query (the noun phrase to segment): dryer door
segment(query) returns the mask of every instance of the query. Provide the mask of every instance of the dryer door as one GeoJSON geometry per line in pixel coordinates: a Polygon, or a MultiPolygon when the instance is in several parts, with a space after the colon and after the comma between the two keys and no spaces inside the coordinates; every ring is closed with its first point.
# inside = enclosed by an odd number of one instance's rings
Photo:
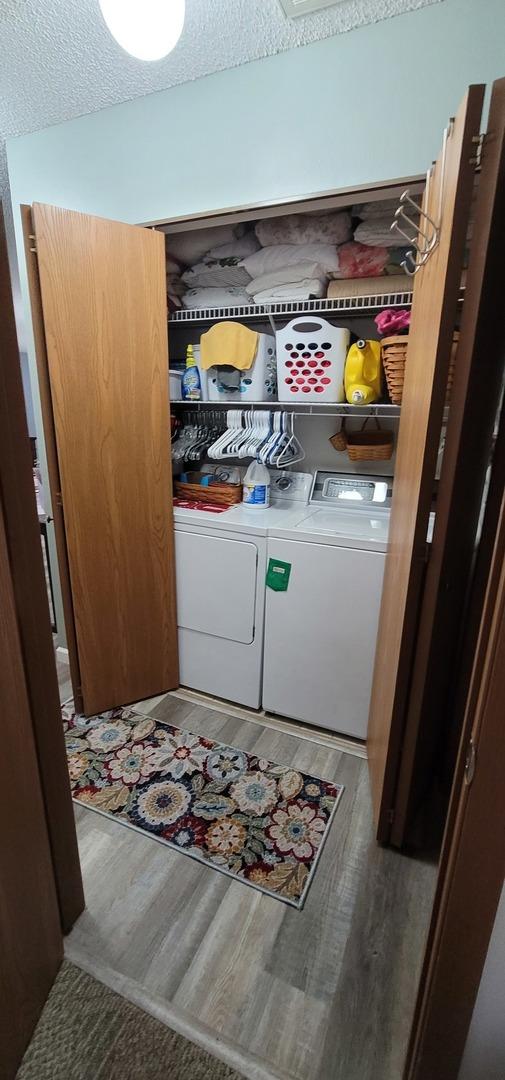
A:
{"type": "Polygon", "coordinates": [[[178,627],[244,644],[250,644],[254,641],[255,625],[257,562],[257,546],[253,542],[214,536],[207,533],[187,531],[176,529],[175,534],[178,627]]]}
{"type": "Polygon", "coordinates": [[[271,538],[268,542],[268,557],[292,565],[287,591],[266,590],[263,707],[268,710],[361,739],[365,739],[385,556],[381,552],[352,549],[330,545],[271,538]]]}

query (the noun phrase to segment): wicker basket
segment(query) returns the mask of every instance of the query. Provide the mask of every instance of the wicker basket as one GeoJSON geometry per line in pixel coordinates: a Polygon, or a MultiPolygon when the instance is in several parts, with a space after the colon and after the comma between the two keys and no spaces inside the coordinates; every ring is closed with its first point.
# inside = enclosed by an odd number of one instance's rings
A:
{"type": "Polygon", "coordinates": [[[382,359],[389,395],[393,404],[400,405],[402,400],[405,372],[405,366],[408,342],[408,335],[396,335],[382,339],[381,348],[382,359]]]}
{"type": "Polygon", "coordinates": [[[379,421],[375,417],[376,431],[365,431],[366,426],[373,417],[367,417],[359,431],[347,434],[347,450],[350,461],[368,461],[389,460],[393,452],[393,436],[392,432],[382,430],[379,421]]]}
{"type": "MultiPolygon", "coordinates": [[[[382,339],[382,359],[389,395],[393,404],[400,405],[402,401],[408,340],[408,335],[404,336],[394,336],[382,339]]],[[[456,355],[459,339],[459,331],[454,331],[451,357],[449,365],[446,399],[446,406],[450,403],[451,394],[454,377],[456,355]]]]}
{"type": "Polygon", "coordinates": [[[345,426],[345,418],[343,418],[339,431],[334,434],[329,440],[331,444],[337,452],[344,452],[347,448],[347,436],[345,426]]]}
{"type": "Polygon", "coordinates": [[[202,475],[209,475],[200,473],[189,473],[189,482],[174,481],[174,489],[177,496],[186,499],[196,500],[200,502],[229,506],[242,502],[242,485],[240,484],[218,482],[203,486],[199,481],[202,475]]]}

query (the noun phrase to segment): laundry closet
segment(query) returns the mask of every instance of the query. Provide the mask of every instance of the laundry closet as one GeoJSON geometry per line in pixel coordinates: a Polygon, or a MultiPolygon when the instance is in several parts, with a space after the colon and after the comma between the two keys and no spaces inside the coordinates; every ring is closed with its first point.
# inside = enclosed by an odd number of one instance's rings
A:
{"type": "MultiPolygon", "coordinates": [[[[165,225],[168,275],[175,545],[180,683],[202,692],[359,739],[366,734],[391,500],[401,392],[392,381],[393,403],[381,362],[380,334],[373,316],[387,308],[392,320],[407,325],[414,281],[400,264],[407,256],[403,215],[391,231],[402,188],[364,193],[356,203],[346,195],[284,208],[274,217],[236,213],[232,221],[180,233],[165,225]],[[268,470],[269,506],[264,507],[265,485],[259,484],[259,501],[242,493],[248,465],[257,458],[268,470]],[[197,398],[180,401],[184,388],[184,361],[188,351],[198,364],[197,398]],[[191,259],[194,265],[177,273],[177,266],[191,259]],[[363,232],[368,243],[354,239],[363,232]]],[[[417,222],[423,183],[415,183],[409,188],[417,222]]],[[[398,334],[398,357],[408,341],[398,334]]]]}
{"type": "Polygon", "coordinates": [[[377,820],[387,813],[388,727],[399,711],[405,648],[412,653],[424,573],[435,520],[445,424],[451,413],[451,385],[458,363],[457,336],[463,297],[466,238],[473,194],[482,91],[473,87],[445,134],[441,154],[428,175],[269,206],[236,208],[204,216],[164,221],[131,226],[39,204],[23,210],[39,377],[71,672],[76,703],[89,715],[180,686],[362,741],[369,731],[377,820]],[[269,506],[243,503],[245,470],[257,458],[269,474],[269,506]],[[198,373],[196,393],[182,399],[188,355],[198,373]]]}

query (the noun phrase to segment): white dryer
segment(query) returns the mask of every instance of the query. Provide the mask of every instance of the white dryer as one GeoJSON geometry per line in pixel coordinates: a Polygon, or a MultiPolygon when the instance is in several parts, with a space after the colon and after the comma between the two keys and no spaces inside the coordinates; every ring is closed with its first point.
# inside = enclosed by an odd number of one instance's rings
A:
{"type": "Polygon", "coordinates": [[[366,733],[388,533],[392,482],[390,478],[319,472],[315,475],[310,504],[294,524],[269,530],[267,562],[288,563],[289,575],[286,591],[266,590],[263,690],[263,707],[268,710],[361,739],[366,738],[366,733]]]}
{"type": "Polygon", "coordinates": [[[312,479],[312,475],[271,470],[271,506],[265,510],[236,505],[221,513],[174,507],[174,517],[180,681],[182,685],[253,708],[259,708],[261,704],[267,535],[271,526],[286,527],[306,510],[312,479]]]}

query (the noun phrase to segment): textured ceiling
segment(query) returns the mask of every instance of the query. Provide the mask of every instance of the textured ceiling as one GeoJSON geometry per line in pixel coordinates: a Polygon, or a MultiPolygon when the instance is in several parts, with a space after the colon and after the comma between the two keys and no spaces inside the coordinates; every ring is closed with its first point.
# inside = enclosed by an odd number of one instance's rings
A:
{"type": "Polygon", "coordinates": [[[439,0],[343,0],[320,12],[293,20],[287,18],[277,0],[187,0],[186,24],[180,42],[167,59],[154,63],[143,63],[124,53],[111,37],[102,20],[97,0],[0,0],[0,138],[22,134],[220,70],[232,67],[433,3],[439,0]]]}
{"type": "MultiPolygon", "coordinates": [[[[102,19],[97,0],[0,0],[0,198],[4,201],[10,253],[14,256],[13,226],[8,184],[5,139],[37,130],[221,70],[227,69],[436,3],[442,0],[340,0],[322,11],[292,20],[287,18],[278,0],[186,0],[186,22],[179,44],[166,59],[148,64],[128,56],[112,39],[102,19]]],[[[17,271],[13,257],[14,288],[21,347],[25,347],[17,271]]]]}

